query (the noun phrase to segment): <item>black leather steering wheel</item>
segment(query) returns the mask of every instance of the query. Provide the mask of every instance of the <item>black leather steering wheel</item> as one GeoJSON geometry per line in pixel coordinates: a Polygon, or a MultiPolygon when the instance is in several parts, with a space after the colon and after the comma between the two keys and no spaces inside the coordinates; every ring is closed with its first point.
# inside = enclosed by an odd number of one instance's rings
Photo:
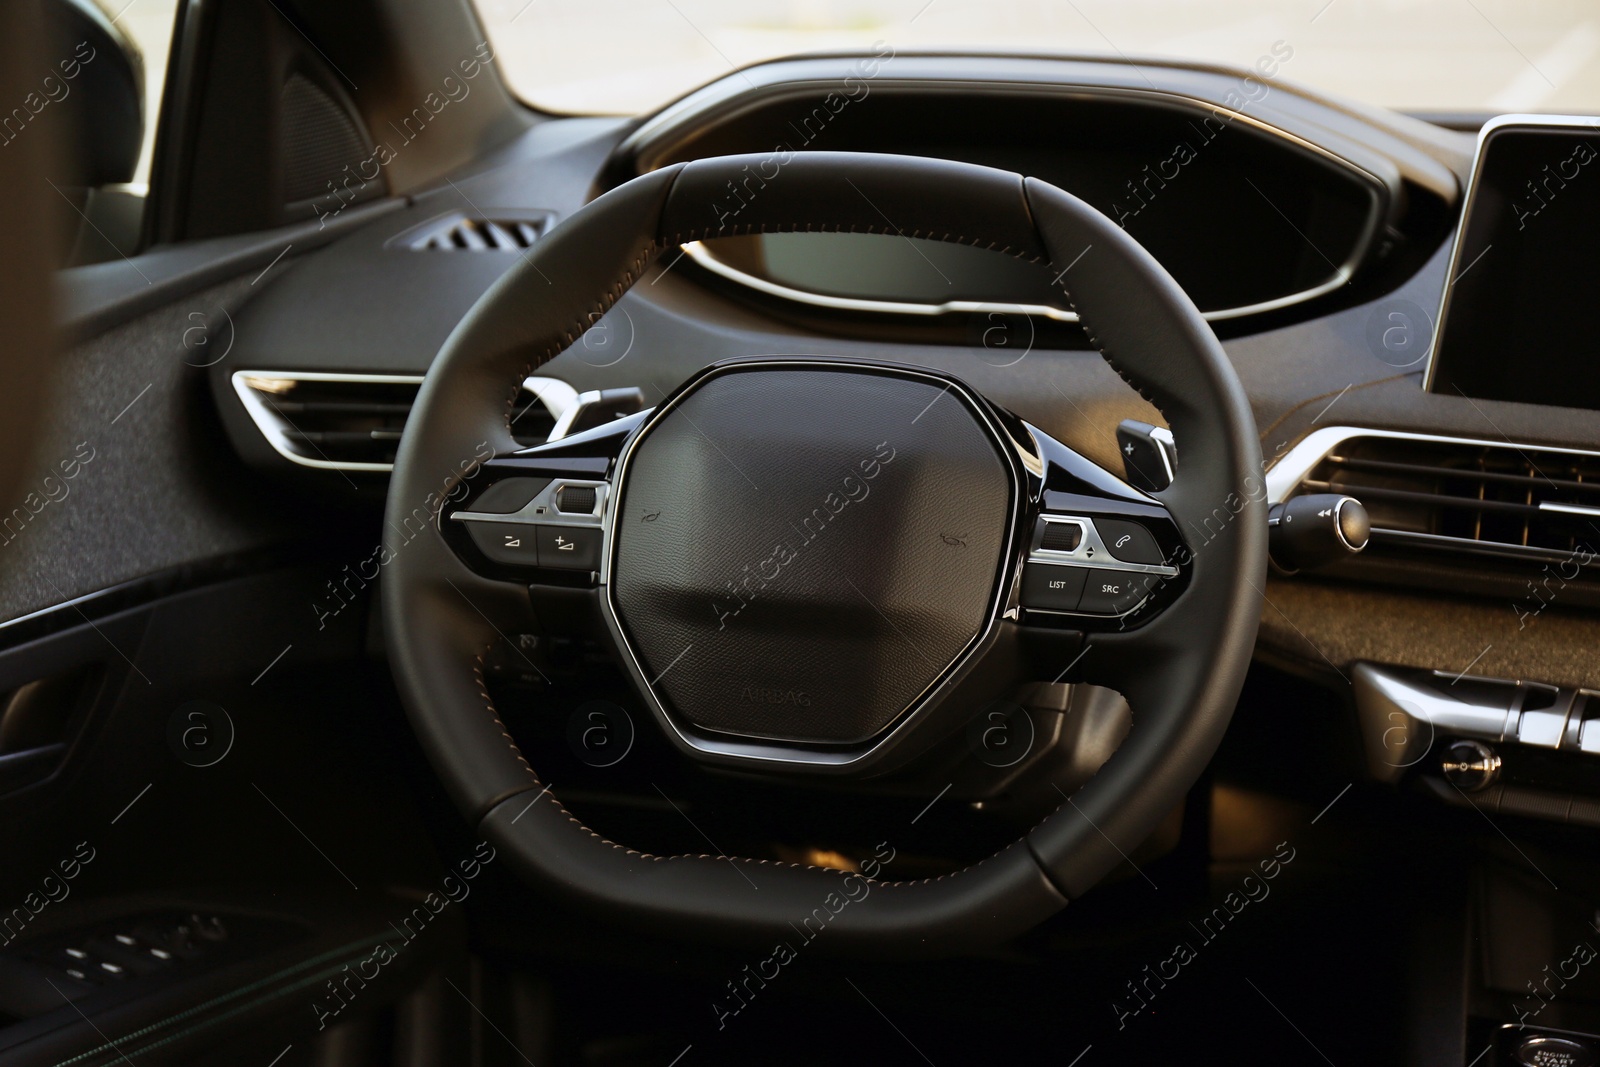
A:
{"type": "MultiPolygon", "coordinates": [[[[521,875],[601,910],[683,936],[728,940],[773,936],[833,895],[853,900],[832,919],[831,947],[947,951],[994,942],[1036,924],[1091,888],[1156,827],[1203,772],[1227,725],[1252,652],[1265,580],[1267,531],[1258,440],[1245,394],[1213,334],[1166,270],[1109,219],[1059,188],[1012,173],[947,161],[873,154],[801,153],[777,168],[766,156],[712,158],[655,170],[605,194],[560,224],[484,295],[451,335],[427,376],[405,430],[389,489],[382,609],[389,658],[410,718],[454,802],[521,875]],[[1180,462],[1171,487],[1147,497],[1074,455],[1071,487],[1044,480],[1029,426],[1001,416],[957,382],[883,366],[767,361],[716,368],[632,427],[617,461],[593,471],[605,545],[589,579],[662,726],[691,757],[792,774],[782,752],[823,753],[799,773],[876,773],[959,729],[987,675],[971,658],[1045,618],[1016,607],[1028,523],[1041,507],[1092,507],[1085,486],[1100,486],[1154,530],[1176,580],[1115,626],[1081,620],[1090,645],[1070,677],[1118,689],[1134,711],[1130,735],[1085,787],[1017,842],[959,873],[913,882],[733,857],[646,854],[606,839],[570,814],[502,724],[482,676],[483,658],[500,634],[527,627],[528,581],[485,566],[461,540],[450,510],[479,491],[486,458],[495,476],[522,470],[508,421],[522,379],[578,339],[663,251],[690,240],[775,231],[885,232],[975,245],[1029,260],[1072,284],[1062,294],[1107,362],[1166,416],[1180,462]],[[683,598],[716,586],[717,570],[685,546],[741,551],[751,518],[730,469],[694,446],[699,422],[742,410],[752,507],[770,493],[805,512],[811,485],[864,448],[861,477],[881,435],[897,452],[878,482],[877,522],[903,540],[934,536],[928,513],[946,495],[968,529],[941,542],[982,555],[979,566],[943,567],[919,545],[844,574],[875,612],[881,603],[930,647],[960,646],[962,618],[977,628],[950,667],[934,677],[883,681],[885,707],[819,709],[763,735],[718,696],[730,655],[780,675],[791,667],[780,638],[815,642],[835,607],[844,628],[855,624],[837,587],[798,582],[784,595],[799,628],[723,645],[708,639],[676,689],[655,684],[683,598]],[[909,428],[918,403],[952,392],[936,430],[876,431],[872,414],[909,428]],[[786,416],[800,404],[819,414],[803,421],[786,416]],[[808,614],[807,589],[816,589],[821,611],[808,614]]],[[[725,621],[726,608],[683,624],[691,635],[725,621]]],[[[890,656],[868,649],[859,667],[877,669],[890,656]]],[[[857,565],[827,546],[831,568],[857,565]]]]}

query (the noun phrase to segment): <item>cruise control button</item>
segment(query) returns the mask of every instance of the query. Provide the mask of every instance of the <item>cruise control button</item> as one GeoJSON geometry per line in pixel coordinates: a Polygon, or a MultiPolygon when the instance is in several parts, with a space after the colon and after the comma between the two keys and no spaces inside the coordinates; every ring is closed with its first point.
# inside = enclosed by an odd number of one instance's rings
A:
{"type": "Polygon", "coordinates": [[[1077,610],[1080,596],[1084,588],[1086,577],[1089,573],[1087,568],[1038,563],[1031,563],[1024,566],[1020,602],[1025,607],[1038,610],[1069,612],[1077,610]]]}
{"type": "Polygon", "coordinates": [[[1105,570],[1096,570],[1089,574],[1077,609],[1086,613],[1110,615],[1120,615],[1130,610],[1143,600],[1158,580],[1158,576],[1133,572],[1105,570]]]}
{"type": "Polygon", "coordinates": [[[1144,526],[1131,521],[1107,518],[1097,518],[1094,522],[1107,549],[1113,557],[1124,563],[1161,564],[1165,562],[1162,552],[1154,538],[1144,526]]]}
{"type": "Polygon", "coordinates": [[[532,567],[540,565],[535,534],[536,527],[525,524],[479,521],[469,521],[465,524],[474,543],[482,553],[493,562],[520,567],[532,567]]]}
{"type": "Polygon", "coordinates": [[[603,533],[599,527],[552,526],[537,526],[537,534],[540,565],[545,568],[590,571],[599,571],[603,533]]]}

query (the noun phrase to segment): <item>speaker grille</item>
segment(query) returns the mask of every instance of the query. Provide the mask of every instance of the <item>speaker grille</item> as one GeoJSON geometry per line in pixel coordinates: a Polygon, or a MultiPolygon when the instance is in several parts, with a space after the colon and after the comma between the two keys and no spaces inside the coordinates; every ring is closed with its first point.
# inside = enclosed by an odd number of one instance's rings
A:
{"type": "Polygon", "coordinates": [[[284,199],[288,204],[326,195],[350,181],[352,190],[365,183],[357,167],[371,156],[369,145],[354,120],[329,93],[299,72],[294,72],[285,82],[281,97],[282,139],[281,146],[284,170],[284,199]]]}

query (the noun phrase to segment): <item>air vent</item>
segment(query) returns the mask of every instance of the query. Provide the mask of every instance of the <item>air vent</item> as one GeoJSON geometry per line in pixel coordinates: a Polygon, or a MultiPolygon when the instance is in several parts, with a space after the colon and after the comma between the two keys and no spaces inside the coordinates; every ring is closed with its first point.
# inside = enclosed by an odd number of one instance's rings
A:
{"type": "Polygon", "coordinates": [[[546,213],[520,213],[514,217],[509,214],[494,218],[478,217],[457,213],[433,221],[403,235],[395,241],[402,247],[420,251],[465,251],[520,252],[532,246],[548,227],[550,216],[546,213]]]}
{"type": "MultiPolygon", "coordinates": [[[[240,371],[233,375],[234,388],[254,422],[276,452],[299,466],[332,470],[383,472],[391,471],[402,431],[423,379],[416,376],[240,371]]],[[[524,382],[522,399],[513,414],[513,433],[519,443],[529,447],[547,441],[563,413],[575,402],[577,393],[564,382],[548,377],[530,377],[524,382]]]]}
{"type": "Polygon", "coordinates": [[[1373,545],[1432,550],[1530,560],[1586,559],[1600,548],[1600,455],[1577,451],[1424,437],[1419,435],[1363,435],[1355,432],[1339,441],[1311,466],[1292,493],[1345,493],[1363,501],[1373,521],[1373,545]]]}

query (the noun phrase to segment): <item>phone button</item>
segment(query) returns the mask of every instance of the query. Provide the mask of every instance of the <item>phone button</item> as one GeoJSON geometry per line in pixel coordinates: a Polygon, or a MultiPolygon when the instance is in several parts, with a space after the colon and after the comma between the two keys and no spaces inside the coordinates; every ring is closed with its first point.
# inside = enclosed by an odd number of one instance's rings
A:
{"type": "Polygon", "coordinates": [[[1107,518],[1095,518],[1095,525],[1106,548],[1114,558],[1124,563],[1161,564],[1166,562],[1160,548],[1153,537],[1145,527],[1132,521],[1107,518]]]}

